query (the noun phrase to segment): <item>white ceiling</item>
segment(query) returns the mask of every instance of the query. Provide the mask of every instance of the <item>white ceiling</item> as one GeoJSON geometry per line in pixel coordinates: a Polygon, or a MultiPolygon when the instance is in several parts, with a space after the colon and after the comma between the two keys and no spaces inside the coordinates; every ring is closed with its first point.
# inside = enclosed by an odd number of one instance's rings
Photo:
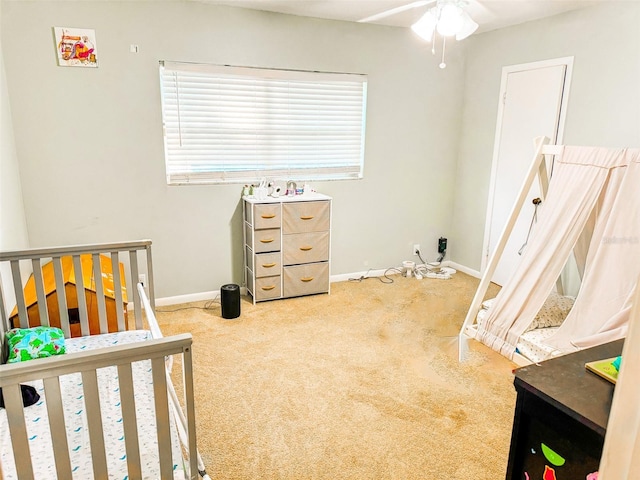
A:
{"type": "MultiPolygon", "coordinates": [[[[392,9],[415,3],[419,6],[370,23],[392,26],[408,27],[419,19],[421,15],[434,5],[436,0],[425,6],[424,1],[408,0],[197,0],[207,3],[275,12],[294,15],[355,22],[370,16],[392,9]]],[[[606,1],[625,1],[623,0],[467,0],[467,12],[480,25],[478,32],[488,31],[589,6],[606,1]]]]}

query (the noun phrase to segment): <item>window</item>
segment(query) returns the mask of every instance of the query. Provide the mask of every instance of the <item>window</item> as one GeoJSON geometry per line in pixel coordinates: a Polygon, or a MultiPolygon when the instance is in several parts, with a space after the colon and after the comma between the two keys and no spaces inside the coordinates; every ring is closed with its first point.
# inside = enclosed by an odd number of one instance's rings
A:
{"type": "Polygon", "coordinates": [[[168,184],[251,183],[263,177],[302,180],[352,179],[362,178],[363,168],[367,79],[365,75],[310,72],[167,62],[161,62],[160,72],[167,180],[168,184]]]}

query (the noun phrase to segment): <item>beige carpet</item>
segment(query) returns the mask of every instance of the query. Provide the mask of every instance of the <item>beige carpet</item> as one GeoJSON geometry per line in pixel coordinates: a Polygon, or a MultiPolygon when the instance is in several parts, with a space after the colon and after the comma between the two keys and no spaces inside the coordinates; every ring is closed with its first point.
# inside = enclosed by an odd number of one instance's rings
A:
{"type": "Polygon", "coordinates": [[[190,331],[194,339],[197,429],[199,448],[211,477],[222,479],[503,479],[505,475],[515,399],[511,362],[474,341],[470,343],[468,361],[460,365],[457,360],[457,334],[479,281],[459,272],[450,280],[404,278],[396,275],[392,284],[384,284],[372,277],[361,282],[332,283],[331,294],[253,304],[243,296],[241,317],[231,320],[221,318],[219,303],[208,309],[187,309],[157,315],[165,335],[190,331]]]}

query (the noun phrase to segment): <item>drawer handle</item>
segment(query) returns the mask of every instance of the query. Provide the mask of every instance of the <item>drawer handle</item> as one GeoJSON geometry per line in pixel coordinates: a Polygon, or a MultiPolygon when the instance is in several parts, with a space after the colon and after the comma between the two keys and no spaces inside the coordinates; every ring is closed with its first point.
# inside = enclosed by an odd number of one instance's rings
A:
{"type": "Polygon", "coordinates": [[[310,220],[314,218],[314,216],[312,215],[310,216],[301,216],[300,219],[303,220],[310,220]]]}
{"type": "Polygon", "coordinates": [[[260,239],[260,242],[263,243],[270,243],[274,241],[274,238],[269,238],[271,239],[260,239]]]}
{"type": "Polygon", "coordinates": [[[272,285],[268,286],[264,286],[260,288],[265,291],[273,290],[275,287],[275,285],[272,285]]]}
{"type": "Polygon", "coordinates": [[[270,263],[266,264],[262,264],[262,267],[265,268],[271,268],[275,266],[277,264],[275,263],[270,263]]]}
{"type": "Polygon", "coordinates": [[[260,216],[264,219],[271,219],[276,217],[276,214],[263,214],[260,216]]]}
{"type": "Polygon", "coordinates": [[[307,283],[305,282],[310,282],[315,278],[313,277],[305,277],[301,278],[301,281],[307,283]]]}
{"type": "Polygon", "coordinates": [[[302,251],[308,251],[312,250],[313,247],[311,246],[303,246],[298,248],[302,251]]]}

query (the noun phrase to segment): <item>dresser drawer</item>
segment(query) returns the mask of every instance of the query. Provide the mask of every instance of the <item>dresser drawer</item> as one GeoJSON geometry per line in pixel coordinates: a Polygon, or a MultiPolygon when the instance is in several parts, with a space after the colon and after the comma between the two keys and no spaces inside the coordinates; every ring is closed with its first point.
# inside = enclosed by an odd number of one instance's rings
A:
{"type": "MultiPolygon", "coordinates": [[[[281,222],[281,207],[279,203],[277,204],[258,204],[254,205],[252,214],[248,215],[247,221],[253,225],[255,229],[280,228],[281,222]]],[[[251,209],[249,209],[250,213],[251,209]]]]}
{"type": "Polygon", "coordinates": [[[328,231],[330,226],[330,201],[314,201],[304,202],[288,203],[283,204],[282,223],[283,229],[283,233],[298,233],[311,232],[328,231]]]}
{"type": "Polygon", "coordinates": [[[283,236],[283,265],[294,265],[298,264],[325,261],[329,259],[329,232],[315,232],[309,233],[291,234],[283,236]]]}
{"type": "Polygon", "coordinates": [[[328,292],[329,288],[329,265],[327,262],[284,267],[284,296],[289,297],[328,292]]]}
{"type": "Polygon", "coordinates": [[[254,253],[274,252],[281,250],[281,229],[252,230],[249,224],[245,223],[247,242],[249,247],[253,246],[254,253]]]}
{"type": "Polygon", "coordinates": [[[275,252],[273,253],[266,253],[256,254],[254,259],[255,263],[254,272],[255,270],[256,277],[262,277],[279,275],[282,267],[281,256],[280,252],[275,252]]]}
{"type": "Polygon", "coordinates": [[[280,298],[282,290],[281,287],[281,275],[267,277],[257,278],[256,277],[254,295],[256,300],[258,301],[267,299],[280,298]]]}
{"type": "Polygon", "coordinates": [[[251,272],[255,272],[257,277],[280,275],[282,266],[281,255],[280,251],[274,252],[254,254],[252,249],[247,245],[245,245],[245,257],[246,261],[245,266],[249,268],[251,272]]]}

